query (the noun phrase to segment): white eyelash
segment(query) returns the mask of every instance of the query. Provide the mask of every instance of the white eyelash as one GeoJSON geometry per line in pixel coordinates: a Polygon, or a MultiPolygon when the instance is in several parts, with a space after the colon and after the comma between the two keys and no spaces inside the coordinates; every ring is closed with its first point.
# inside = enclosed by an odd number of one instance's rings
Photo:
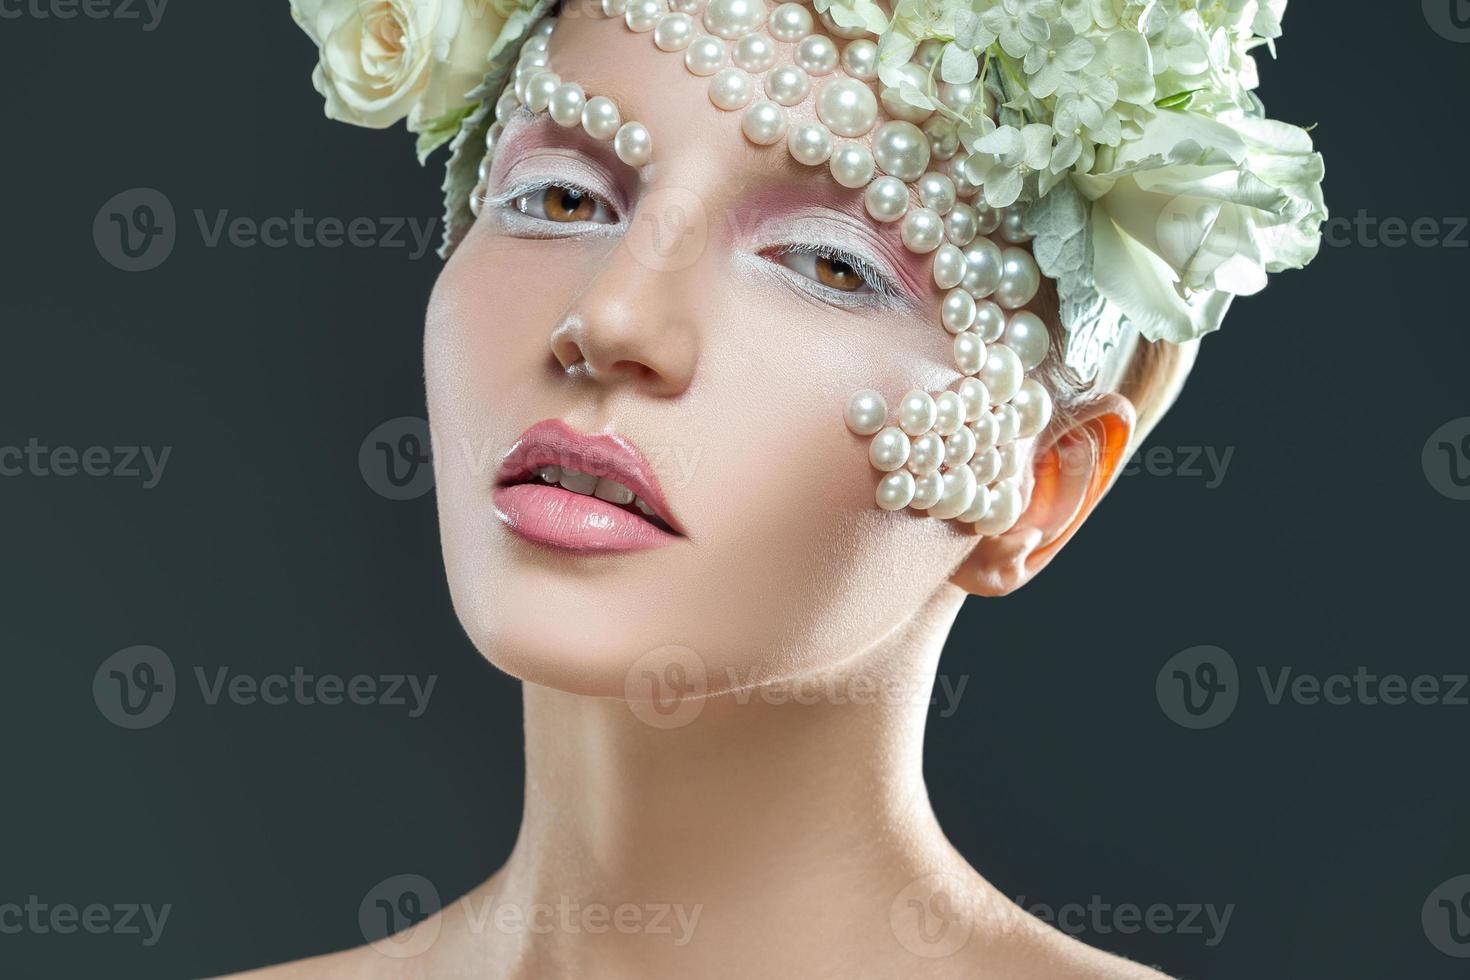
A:
{"type": "Polygon", "coordinates": [[[837,261],[847,265],[859,274],[875,293],[888,299],[899,296],[900,290],[892,278],[861,257],[831,246],[815,243],[790,243],[778,247],[777,254],[813,254],[831,261],[837,261]]]}

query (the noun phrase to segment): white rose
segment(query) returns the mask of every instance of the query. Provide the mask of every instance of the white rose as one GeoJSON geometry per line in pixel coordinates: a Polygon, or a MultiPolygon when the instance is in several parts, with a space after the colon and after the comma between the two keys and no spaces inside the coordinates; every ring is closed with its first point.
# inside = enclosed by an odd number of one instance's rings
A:
{"type": "Polygon", "coordinates": [[[1304,266],[1317,254],[1321,223],[1328,216],[1321,196],[1322,160],[1304,130],[1276,121],[1250,118],[1214,119],[1194,113],[1163,111],[1145,123],[1142,137],[1099,159],[1098,173],[1074,176],[1074,182],[1091,203],[1090,222],[1094,254],[1092,273],[1098,292],[1117,305],[1149,340],[1186,341],[1218,328],[1233,295],[1250,295],[1265,287],[1267,273],[1304,266]]]}
{"type": "Polygon", "coordinates": [[[321,49],[312,82],[325,99],[325,113],[330,118],[370,128],[386,128],[407,117],[410,130],[421,131],[430,121],[469,104],[465,94],[479,84],[488,68],[488,55],[507,18],[501,8],[487,0],[291,0],[293,18],[321,49]]]}

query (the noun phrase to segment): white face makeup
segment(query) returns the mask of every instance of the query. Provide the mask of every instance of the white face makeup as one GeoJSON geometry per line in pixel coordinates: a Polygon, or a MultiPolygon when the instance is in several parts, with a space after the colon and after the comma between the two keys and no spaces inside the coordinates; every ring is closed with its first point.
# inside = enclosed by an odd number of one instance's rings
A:
{"type": "MultiPolygon", "coordinates": [[[[876,44],[860,30],[839,28],[825,12],[819,15],[828,33],[815,33],[812,10],[790,1],[768,9],[763,0],[671,0],[602,0],[603,14],[623,19],[629,31],[648,34],[657,50],[682,57],[688,72],[709,79],[706,95],[716,110],[742,113],[741,133],[753,145],[784,145],[794,161],[823,169],[842,187],[863,190],[863,205],[872,221],[897,225],[903,248],[930,259],[931,278],[944,293],[938,320],[953,340],[953,360],[959,376],[947,391],[908,390],[892,409],[880,391],[854,391],[843,414],[849,430],[868,439],[868,459],[881,475],[874,494],[876,506],[970,524],[977,533],[998,535],[1015,525],[1024,503],[1020,482],[1032,439],[1051,421],[1052,401],[1044,386],[1027,375],[1048,355],[1049,337],[1044,321],[1028,308],[1041,286],[1041,272],[1027,249],[1020,211],[988,209],[961,163],[957,125],[993,110],[988,95],[974,86],[940,85],[946,111],[923,109],[903,101],[899,88],[878,89],[876,44]],[[879,124],[879,103],[890,118],[879,124]]],[[[612,144],[619,160],[636,169],[655,160],[655,134],[639,121],[624,119],[617,103],[549,70],[549,43],[557,21],[542,20],[521,48],[512,81],[498,102],[470,209],[479,214],[497,140],[519,105],[612,144]]],[[[937,47],[919,46],[904,73],[930,73],[937,47]]]]}

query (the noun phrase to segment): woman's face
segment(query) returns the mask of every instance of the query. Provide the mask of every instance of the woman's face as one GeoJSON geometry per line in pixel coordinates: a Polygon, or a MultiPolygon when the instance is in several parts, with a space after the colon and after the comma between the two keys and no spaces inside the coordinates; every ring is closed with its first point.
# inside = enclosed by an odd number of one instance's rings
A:
{"type": "MultiPolygon", "coordinates": [[[[927,257],[906,251],[895,224],[880,225],[865,214],[860,190],[842,188],[825,168],[796,164],[782,143],[759,147],[741,136],[741,113],[720,111],[706,97],[707,83],[641,33],[581,11],[565,16],[550,40],[550,70],[613,102],[652,133],[653,161],[638,171],[619,161],[611,143],[524,111],[506,126],[495,153],[485,207],[437,282],[427,317],[426,368],[443,548],[454,605],[470,637],[493,662],[517,677],[577,692],[621,696],[631,676],[669,656],[701,668],[711,692],[801,672],[860,653],[914,613],[945,582],[977,540],[966,525],[874,506],[878,474],[867,460],[867,440],[848,431],[842,413],[853,390],[874,387],[893,404],[908,389],[943,390],[958,380],[927,257]],[[674,535],[619,505],[533,485],[497,487],[499,462],[533,424],[555,418],[580,434],[612,433],[642,453],[662,490],[674,535]]],[[[811,114],[810,103],[793,111],[793,123],[811,114]]],[[[534,462],[559,462],[545,447],[534,462]]]]}

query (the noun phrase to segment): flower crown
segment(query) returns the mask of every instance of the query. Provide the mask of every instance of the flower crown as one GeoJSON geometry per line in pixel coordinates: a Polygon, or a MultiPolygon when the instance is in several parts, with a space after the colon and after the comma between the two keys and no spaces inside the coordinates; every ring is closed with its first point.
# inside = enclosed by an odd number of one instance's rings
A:
{"type": "MultiPolygon", "coordinates": [[[[1189,341],[1218,328],[1233,296],[1258,293],[1270,272],[1302,267],[1316,255],[1326,211],[1321,194],[1322,160],[1304,129],[1265,118],[1252,51],[1278,38],[1286,0],[900,0],[891,17],[873,0],[812,0],[813,9],[837,36],[876,38],[880,99],[891,115],[947,119],[959,139],[957,174],[971,182],[986,205],[1019,214],[1038,267],[1057,285],[1067,365],[1085,379],[1095,376],[1104,355],[1131,327],[1148,340],[1189,341]]],[[[497,102],[536,23],[554,4],[547,0],[292,0],[293,17],[321,49],[313,80],[330,118],[379,129],[406,118],[421,160],[448,141],[452,152],[445,181],[446,223],[441,255],[446,257],[474,220],[469,203],[497,102]]]]}

